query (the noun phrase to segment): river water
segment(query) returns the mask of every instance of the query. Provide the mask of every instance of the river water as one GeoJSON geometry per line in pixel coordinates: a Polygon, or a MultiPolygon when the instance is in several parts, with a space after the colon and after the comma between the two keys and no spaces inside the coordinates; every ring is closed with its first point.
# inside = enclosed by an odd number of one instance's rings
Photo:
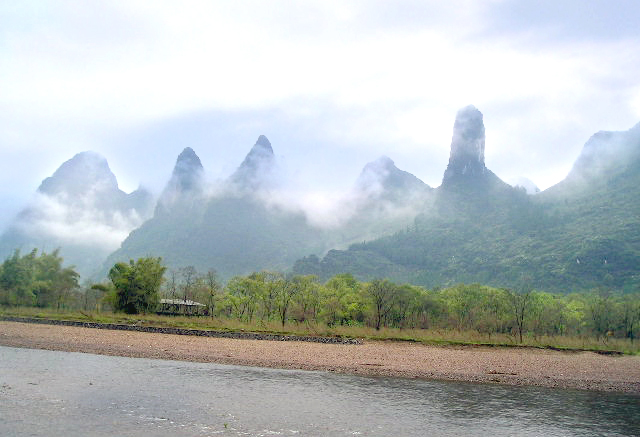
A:
{"type": "Polygon", "coordinates": [[[0,436],[279,436],[467,436],[617,436],[640,435],[640,396],[581,391],[355,376],[292,370],[279,370],[197,363],[101,356],[97,355],[0,347],[0,436]]]}

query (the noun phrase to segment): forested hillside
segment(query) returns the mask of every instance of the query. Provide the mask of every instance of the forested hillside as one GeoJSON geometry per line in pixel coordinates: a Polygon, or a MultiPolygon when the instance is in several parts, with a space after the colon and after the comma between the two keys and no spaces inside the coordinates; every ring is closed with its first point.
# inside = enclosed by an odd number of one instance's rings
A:
{"type": "Polygon", "coordinates": [[[363,280],[386,277],[431,287],[473,282],[504,287],[515,287],[525,278],[536,288],[554,292],[568,292],[602,287],[630,291],[640,286],[640,189],[640,124],[626,132],[596,134],[587,144],[569,176],[561,183],[535,196],[528,196],[523,189],[511,188],[484,166],[484,128],[481,114],[474,108],[464,108],[458,115],[454,129],[450,160],[441,186],[436,189],[434,207],[416,217],[413,224],[393,235],[353,245],[346,251],[332,250],[322,260],[314,256],[299,260],[294,267],[296,274],[312,273],[326,279],[336,274],[348,272],[363,280]]]}
{"type": "Polygon", "coordinates": [[[414,176],[398,169],[389,158],[382,158],[366,166],[356,183],[353,193],[346,198],[343,210],[350,211],[346,219],[331,229],[315,224],[301,208],[272,201],[281,186],[281,177],[271,144],[265,136],[260,136],[236,171],[226,180],[213,187],[204,183],[202,163],[192,149],[186,148],[178,158],[171,178],[158,202],[154,216],[128,236],[119,250],[111,254],[102,267],[102,277],[116,261],[147,256],[161,256],[166,265],[175,268],[192,266],[205,271],[213,268],[225,279],[259,270],[286,270],[298,259],[308,253],[322,253],[333,246],[344,246],[365,236],[379,236],[396,230],[411,220],[417,212],[412,205],[417,198],[422,205],[430,194],[431,188],[414,176]]]}
{"type": "Polygon", "coordinates": [[[272,148],[266,137],[261,136],[238,169],[215,194],[210,194],[203,178],[204,169],[193,149],[187,148],[178,157],[173,173],[157,205],[154,217],[132,232],[122,244],[121,248],[110,256],[104,266],[104,272],[115,262],[149,255],[162,257],[166,265],[176,268],[191,265],[201,270],[216,269],[225,277],[248,272],[256,268],[284,269],[294,261],[301,253],[322,250],[320,235],[307,224],[302,214],[268,207],[260,198],[272,186],[275,161],[272,148]]]}

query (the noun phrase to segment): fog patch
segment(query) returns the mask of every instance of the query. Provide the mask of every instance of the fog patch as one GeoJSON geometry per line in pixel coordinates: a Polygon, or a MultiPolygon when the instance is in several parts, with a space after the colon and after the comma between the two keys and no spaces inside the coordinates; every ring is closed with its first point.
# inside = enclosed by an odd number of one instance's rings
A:
{"type": "Polygon", "coordinates": [[[518,177],[512,178],[506,182],[510,185],[515,188],[519,188],[524,189],[527,194],[531,195],[535,195],[541,191],[538,187],[533,181],[526,177],[522,176],[518,177]]]}
{"type": "Polygon", "coordinates": [[[313,190],[277,189],[275,190],[263,191],[256,193],[257,199],[270,209],[303,215],[309,225],[316,228],[329,230],[338,228],[345,224],[354,212],[354,206],[347,201],[344,193],[318,189],[313,190]]]}
{"type": "Polygon", "coordinates": [[[69,245],[95,247],[100,250],[111,251],[116,249],[132,230],[138,227],[144,222],[144,218],[134,208],[118,210],[107,208],[98,201],[94,191],[90,189],[86,195],[72,197],[63,193],[55,196],[51,196],[43,193],[36,193],[28,206],[17,218],[14,222],[14,227],[33,240],[54,241],[61,246],[69,245]]]}
{"type": "Polygon", "coordinates": [[[274,210],[304,215],[309,225],[315,228],[331,231],[346,231],[350,235],[372,235],[385,229],[398,230],[394,224],[412,221],[419,213],[429,208],[428,187],[412,175],[397,169],[389,158],[384,157],[366,165],[350,189],[328,189],[308,187],[298,176],[278,165],[269,172],[268,184],[264,184],[250,194],[258,201],[274,210]],[[404,181],[396,184],[391,174],[395,172],[397,177],[397,172],[416,180],[404,181]]]}

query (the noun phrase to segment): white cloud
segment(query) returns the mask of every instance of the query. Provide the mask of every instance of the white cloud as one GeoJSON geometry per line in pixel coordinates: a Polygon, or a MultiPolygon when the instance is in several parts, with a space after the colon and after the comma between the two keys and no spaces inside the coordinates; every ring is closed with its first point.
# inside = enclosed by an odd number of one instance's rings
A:
{"type": "Polygon", "coordinates": [[[107,253],[117,249],[131,231],[142,224],[143,218],[135,211],[106,210],[93,199],[93,193],[88,193],[87,198],[70,200],[37,193],[32,199],[27,215],[23,216],[16,224],[17,228],[34,241],[55,241],[64,246],[68,245],[92,247],[107,253]]]}

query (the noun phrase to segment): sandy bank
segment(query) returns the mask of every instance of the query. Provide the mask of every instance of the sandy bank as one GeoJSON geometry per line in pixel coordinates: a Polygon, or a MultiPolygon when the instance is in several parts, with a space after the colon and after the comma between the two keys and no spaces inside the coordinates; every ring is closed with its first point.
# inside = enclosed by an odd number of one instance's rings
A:
{"type": "Polygon", "coordinates": [[[134,357],[180,360],[266,367],[329,371],[354,374],[497,383],[640,393],[640,356],[605,356],[587,352],[573,353],[544,350],[473,347],[437,347],[411,343],[367,341],[360,345],[227,339],[138,332],[101,330],[77,327],[28,324],[12,322],[0,322],[0,345],[134,357]]]}

